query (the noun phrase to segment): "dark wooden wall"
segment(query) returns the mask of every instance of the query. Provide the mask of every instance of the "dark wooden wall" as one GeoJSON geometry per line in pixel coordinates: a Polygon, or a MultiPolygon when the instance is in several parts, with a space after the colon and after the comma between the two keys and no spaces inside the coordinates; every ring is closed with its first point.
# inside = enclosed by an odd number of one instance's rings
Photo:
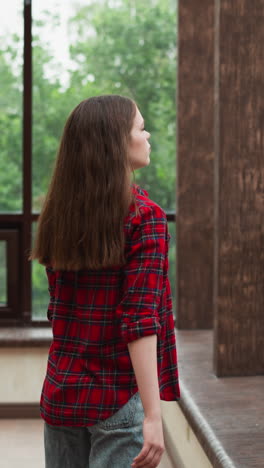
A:
{"type": "Polygon", "coordinates": [[[217,376],[238,375],[252,375],[264,373],[264,91],[264,0],[208,0],[201,2],[194,0],[179,0],[179,44],[178,139],[177,223],[177,327],[194,329],[214,326],[214,370],[217,376]]]}
{"type": "Polygon", "coordinates": [[[215,242],[215,368],[217,375],[249,375],[264,372],[264,90],[264,0],[241,0],[237,1],[217,0],[216,5],[216,87],[217,97],[215,111],[215,117],[219,128],[216,136],[215,157],[215,173],[216,177],[215,202],[216,217],[215,242]]]}
{"type": "Polygon", "coordinates": [[[178,84],[178,143],[177,166],[177,284],[177,328],[211,328],[213,323],[212,293],[213,289],[213,229],[214,207],[213,203],[214,187],[213,182],[214,156],[214,0],[179,0],[179,21],[178,84]]]}

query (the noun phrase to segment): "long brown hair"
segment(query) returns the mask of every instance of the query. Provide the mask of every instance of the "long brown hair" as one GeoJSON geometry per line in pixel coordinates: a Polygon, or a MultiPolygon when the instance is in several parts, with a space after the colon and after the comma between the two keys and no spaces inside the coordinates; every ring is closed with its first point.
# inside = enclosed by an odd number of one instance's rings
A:
{"type": "Polygon", "coordinates": [[[128,145],[133,122],[136,112],[136,104],[128,98],[116,95],[104,95],[83,100],[72,112],[65,125],[59,148],[51,181],[38,222],[37,232],[30,259],[37,259],[43,265],[50,265],[57,270],[99,269],[125,263],[124,252],[125,241],[124,232],[124,219],[127,214],[131,203],[136,203],[131,186],[131,176],[133,172],[128,156],[128,145]]]}

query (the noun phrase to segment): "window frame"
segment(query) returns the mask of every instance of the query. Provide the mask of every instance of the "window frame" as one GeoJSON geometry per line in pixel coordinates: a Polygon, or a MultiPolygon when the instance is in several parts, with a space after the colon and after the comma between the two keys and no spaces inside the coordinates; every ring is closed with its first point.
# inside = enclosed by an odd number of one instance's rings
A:
{"type": "Polygon", "coordinates": [[[31,0],[24,0],[24,21],[23,68],[22,133],[23,144],[22,147],[22,213],[0,213],[0,236],[3,236],[6,229],[11,231],[16,230],[19,241],[16,244],[16,248],[12,255],[8,253],[7,266],[8,288],[12,283],[12,299],[8,290],[8,301],[11,300],[12,308],[8,308],[10,315],[7,315],[7,309],[0,307],[0,326],[4,326],[32,324],[31,313],[32,308],[31,293],[32,289],[31,272],[31,264],[28,260],[28,256],[31,246],[31,224],[38,217],[31,213],[32,195],[32,31],[32,17],[31,0]],[[15,251],[17,256],[16,260],[14,259],[15,251]],[[14,271],[14,265],[16,265],[16,271],[14,271]]]}
{"type": "MultiPolygon", "coordinates": [[[[7,307],[0,307],[0,327],[5,326],[25,326],[50,327],[50,323],[46,320],[32,319],[32,265],[28,258],[30,252],[32,241],[32,229],[33,223],[37,221],[39,213],[32,213],[32,0],[24,0],[24,34],[23,57],[23,87],[22,136],[23,140],[22,151],[23,169],[22,180],[22,194],[23,200],[21,213],[0,213],[0,240],[7,240],[7,291],[8,303],[7,307]]],[[[166,212],[168,222],[176,222],[176,214],[172,211],[166,212]]]]}
{"type": "Polygon", "coordinates": [[[0,229],[0,241],[6,241],[6,293],[7,303],[0,307],[0,315],[1,319],[10,317],[15,318],[18,310],[19,294],[13,294],[13,292],[16,288],[18,283],[19,271],[18,252],[19,254],[19,230],[15,228],[10,229],[0,229]]]}

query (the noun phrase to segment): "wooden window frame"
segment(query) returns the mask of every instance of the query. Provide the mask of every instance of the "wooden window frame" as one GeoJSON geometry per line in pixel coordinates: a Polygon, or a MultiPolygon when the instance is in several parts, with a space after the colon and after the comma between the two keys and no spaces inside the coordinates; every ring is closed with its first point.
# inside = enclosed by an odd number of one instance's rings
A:
{"type": "MultiPolygon", "coordinates": [[[[28,323],[32,324],[31,313],[32,308],[31,303],[31,265],[28,260],[28,256],[31,246],[31,230],[32,222],[37,219],[37,215],[32,215],[32,131],[32,35],[31,31],[32,25],[32,17],[31,0],[24,0],[24,39],[23,88],[23,128],[22,133],[23,145],[22,149],[23,169],[22,179],[23,183],[23,196],[22,213],[0,213],[0,227],[1,231],[8,229],[11,233],[17,229],[19,242],[16,242],[16,249],[8,259],[7,263],[8,273],[8,285],[16,284],[14,292],[12,293],[13,299],[8,296],[8,300],[11,300],[12,310],[7,309],[3,317],[0,314],[0,326],[5,325],[24,325],[28,323]],[[16,265],[16,271],[14,271],[14,265],[16,265]]],[[[12,244],[12,237],[8,237],[8,245],[12,244]]]]}
{"type": "Polygon", "coordinates": [[[6,276],[7,280],[6,285],[6,290],[7,304],[0,307],[0,319],[13,318],[17,318],[19,298],[21,293],[19,289],[19,264],[18,260],[19,244],[19,229],[0,229],[0,241],[6,241],[6,276]]]}
{"type": "MultiPolygon", "coordinates": [[[[50,327],[50,323],[45,320],[32,319],[32,268],[31,263],[28,258],[31,247],[32,237],[32,223],[37,221],[39,213],[32,213],[32,0],[24,0],[24,41],[23,88],[23,131],[22,135],[23,141],[22,153],[23,163],[23,173],[22,177],[23,189],[23,204],[21,213],[0,213],[0,239],[7,240],[8,244],[7,276],[8,280],[8,307],[0,308],[0,326],[25,326],[50,327]]],[[[176,220],[176,216],[174,212],[167,212],[167,219],[172,222],[176,220]]]]}

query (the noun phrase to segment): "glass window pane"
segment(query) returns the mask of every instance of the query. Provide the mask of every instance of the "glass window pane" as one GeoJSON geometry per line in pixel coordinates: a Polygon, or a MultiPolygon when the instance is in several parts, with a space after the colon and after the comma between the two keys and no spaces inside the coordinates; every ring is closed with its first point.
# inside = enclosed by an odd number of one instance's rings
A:
{"type": "MultiPolygon", "coordinates": [[[[69,36],[68,21],[75,16],[75,0],[65,2],[64,0],[40,0],[32,2],[33,32],[33,152],[33,163],[32,172],[33,176],[32,197],[33,212],[39,212],[47,189],[62,130],[69,113],[79,102],[87,96],[88,90],[82,84],[78,74],[75,81],[74,74],[76,62],[70,60],[70,45],[76,41],[69,36]]],[[[84,0],[77,4],[88,3],[84,0]]]]}
{"type": "MultiPolygon", "coordinates": [[[[136,181],[149,192],[150,197],[157,202],[166,210],[175,210],[176,148],[175,134],[176,108],[176,36],[177,0],[154,0],[151,7],[145,2],[138,0],[131,2],[127,0],[90,0],[68,1],[40,0],[33,3],[33,210],[38,212],[46,192],[61,133],[68,114],[81,100],[93,95],[115,93],[126,95],[136,100],[145,119],[146,127],[151,133],[151,162],[149,166],[136,172],[136,181]]],[[[46,318],[47,285],[43,267],[33,262],[33,316],[39,314],[46,318]]],[[[174,223],[170,223],[170,274],[174,308],[176,300],[175,231],[174,223]]]]}
{"type": "Polygon", "coordinates": [[[112,0],[106,1],[68,0],[39,0],[33,3],[33,34],[34,38],[33,63],[34,76],[33,99],[33,209],[38,212],[47,187],[60,136],[68,113],[83,99],[93,95],[112,93],[128,95],[136,100],[145,119],[146,127],[151,133],[151,162],[149,166],[136,172],[136,181],[149,191],[150,196],[166,210],[175,210],[176,146],[175,140],[176,98],[176,0],[157,0],[150,3],[139,0],[112,0]]]}
{"type": "MultiPolygon", "coordinates": [[[[47,310],[49,299],[48,285],[44,266],[39,264],[37,261],[33,261],[32,264],[32,320],[47,320],[47,310]]],[[[34,222],[33,227],[32,237],[34,237],[36,226],[34,222]]]]}
{"type": "Polygon", "coordinates": [[[23,19],[22,12],[23,2],[20,0],[9,0],[5,7],[1,8],[0,23],[0,41],[1,45],[0,54],[0,74],[1,78],[0,95],[0,212],[18,212],[22,210],[22,95],[23,85],[22,74],[23,52],[23,19]]]}
{"type": "Polygon", "coordinates": [[[7,306],[7,269],[6,252],[7,244],[6,246],[6,241],[1,240],[0,243],[0,307],[3,306],[7,306]]]}

